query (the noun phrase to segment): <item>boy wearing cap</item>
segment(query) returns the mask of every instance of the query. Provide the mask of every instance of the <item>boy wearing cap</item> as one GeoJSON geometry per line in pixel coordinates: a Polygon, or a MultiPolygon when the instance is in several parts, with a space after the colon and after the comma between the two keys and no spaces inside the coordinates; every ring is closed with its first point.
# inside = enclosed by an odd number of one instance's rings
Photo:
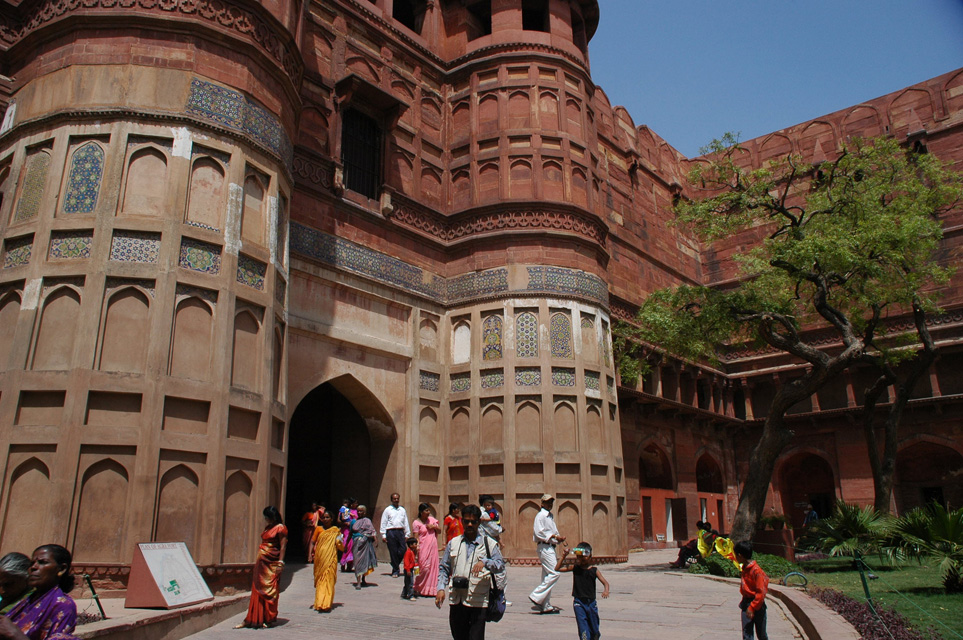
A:
{"type": "Polygon", "coordinates": [[[577,623],[579,640],[598,640],[600,636],[599,618],[596,597],[596,580],[602,583],[603,587],[602,598],[608,598],[610,588],[609,584],[598,569],[592,565],[592,546],[586,542],[581,542],[574,548],[575,558],[575,563],[562,566],[569,552],[568,544],[563,543],[563,554],[559,557],[556,567],[557,572],[573,572],[573,608],[577,623]]]}
{"type": "Polygon", "coordinates": [[[554,504],[554,496],[548,493],[541,495],[541,509],[535,518],[533,535],[542,569],[542,581],[529,596],[534,606],[535,613],[558,613],[560,609],[550,604],[551,591],[559,577],[559,573],[556,569],[557,561],[555,545],[563,542],[567,539],[559,534],[551,510],[554,504]]]}

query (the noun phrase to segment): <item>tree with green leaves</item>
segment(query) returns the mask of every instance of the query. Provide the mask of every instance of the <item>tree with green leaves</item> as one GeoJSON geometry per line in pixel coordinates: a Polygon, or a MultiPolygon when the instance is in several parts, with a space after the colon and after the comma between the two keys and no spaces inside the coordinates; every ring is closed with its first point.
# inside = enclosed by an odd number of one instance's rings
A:
{"type": "MultiPolygon", "coordinates": [[[[915,356],[916,334],[889,330],[890,319],[935,312],[938,287],[949,280],[951,269],[939,264],[936,257],[942,236],[941,215],[963,199],[963,179],[931,155],[909,152],[890,138],[849,141],[836,159],[813,167],[792,156],[753,170],[741,164],[743,150],[735,137],[729,134],[703,150],[708,162],[697,162],[689,177],[693,193],[705,196],[680,200],[676,208],[678,224],[705,243],[728,239],[752,229],[766,237],[735,256],[741,277],[722,286],[683,285],[653,292],[642,305],[634,325],[620,326],[620,333],[630,341],[649,343],[681,359],[716,362],[731,345],[753,343],[792,355],[801,365],[802,375],[777,389],[764,421],[760,438],[751,452],[748,473],[732,527],[733,539],[750,539],[762,511],[775,462],[792,437],[785,418],[790,407],[808,398],[848,369],[867,360],[891,367],[915,356]],[[826,346],[814,340],[813,329],[833,331],[837,344],[826,346]]],[[[632,374],[631,363],[622,373],[632,374]]]]}

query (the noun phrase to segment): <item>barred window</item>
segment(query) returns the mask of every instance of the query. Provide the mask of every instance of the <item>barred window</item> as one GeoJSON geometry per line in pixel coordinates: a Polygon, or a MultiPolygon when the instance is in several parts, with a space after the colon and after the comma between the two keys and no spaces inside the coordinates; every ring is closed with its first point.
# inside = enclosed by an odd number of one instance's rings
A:
{"type": "Polygon", "coordinates": [[[344,166],[344,179],[346,188],[372,199],[378,198],[381,182],[382,131],[376,120],[354,109],[348,109],[343,113],[342,128],[342,162],[344,166]]]}

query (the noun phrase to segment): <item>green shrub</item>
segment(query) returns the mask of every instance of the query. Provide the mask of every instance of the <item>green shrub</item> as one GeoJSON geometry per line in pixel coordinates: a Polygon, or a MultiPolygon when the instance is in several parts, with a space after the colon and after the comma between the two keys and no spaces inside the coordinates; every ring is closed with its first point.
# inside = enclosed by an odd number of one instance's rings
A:
{"type": "Polygon", "coordinates": [[[769,576],[771,580],[781,579],[787,574],[793,571],[799,571],[799,567],[790,562],[783,557],[769,554],[756,554],[754,557],[760,567],[769,576]]]}
{"type": "Polygon", "coordinates": [[[740,573],[733,562],[714,553],[706,558],[701,559],[695,564],[690,566],[688,570],[690,573],[701,574],[706,574],[725,577],[739,577],[740,573]]]}

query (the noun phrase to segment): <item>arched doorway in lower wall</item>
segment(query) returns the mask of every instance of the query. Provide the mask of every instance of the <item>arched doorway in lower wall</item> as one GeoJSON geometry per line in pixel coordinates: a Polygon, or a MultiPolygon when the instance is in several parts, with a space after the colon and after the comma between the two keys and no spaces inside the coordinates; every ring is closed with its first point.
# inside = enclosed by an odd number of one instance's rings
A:
{"type": "Polygon", "coordinates": [[[783,513],[790,518],[791,524],[797,529],[801,528],[805,517],[805,506],[811,503],[819,517],[826,517],[832,513],[836,498],[836,488],[835,475],[831,466],[823,457],[809,452],[801,452],[792,456],[781,465],[779,474],[783,513]]]}
{"type": "Polygon", "coordinates": [[[897,456],[894,493],[900,513],[935,502],[952,509],[959,508],[963,503],[963,455],[948,446],[932,442],[920,441],[901,449],[897,456]]]}
{"type": "Polygon", "coordinates": [[[374,520],[374,509],[381,492],[391,452],[396,440],[395,428],[380,401],[354,377],[345,375],[317,386],[304,397],[297,406],[290,421],[284,518],[292,534],[289,553],[304,557],[300,520],[310,503],[318,500],[336,513],[345,497],[353,497],[369,507],[369,515],[374,520]]]}

